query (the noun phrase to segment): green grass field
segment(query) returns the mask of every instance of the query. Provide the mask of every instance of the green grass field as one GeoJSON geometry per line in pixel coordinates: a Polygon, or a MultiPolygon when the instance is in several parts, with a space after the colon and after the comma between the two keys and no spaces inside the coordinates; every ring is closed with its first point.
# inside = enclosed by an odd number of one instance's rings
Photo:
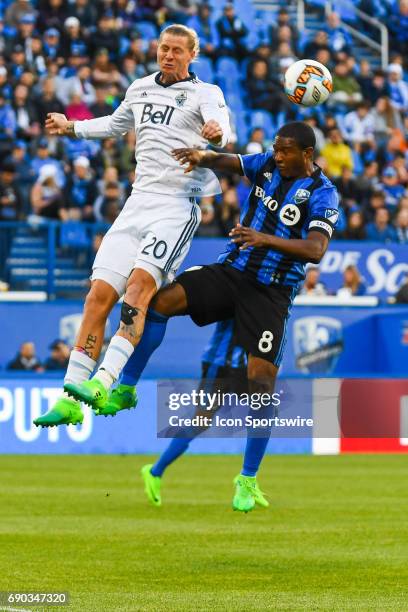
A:
{"type": "Polygon", "coordinates": [[[354,456],[330,457],[296,456],[271,456],[266,458],[259,481],[271,497],[271,508],[241,515],[231,510],[232,480],[240,465],[240,457],[187,456],[167,471],[164,484],[164,506],[157,510],[145,502],[138,471],[147,458],[136,456],[0,456],[1,488],[0,517],[0,590],[69,591],[71,599],[69,607],[47,609],[74,611],[176,611],[349,610],[408,610],[408,456],[354,456]]]}

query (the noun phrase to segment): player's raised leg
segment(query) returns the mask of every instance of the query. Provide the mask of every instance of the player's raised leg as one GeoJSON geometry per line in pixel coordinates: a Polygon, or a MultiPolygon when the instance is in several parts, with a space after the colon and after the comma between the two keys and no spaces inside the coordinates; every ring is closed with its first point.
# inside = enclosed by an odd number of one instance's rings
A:
{"type": "MultiPolygon", "coordinates": [[[[82,323],[73,349],[71,353],[67,370],[64,379],[64,386],[79,384],[88,379],[94,371],[102,346],[105,330],[106,321],[108,316],[119,297],[118,290],[105,281],[99,279],[93,281],[85,302],[82,323]]],[[[64,392],[50,411],[34,420],[35,425],[44,427],[64,424],[73,424],[82,423],[83,415],[79,401],[74,399],[64,392]]]]}

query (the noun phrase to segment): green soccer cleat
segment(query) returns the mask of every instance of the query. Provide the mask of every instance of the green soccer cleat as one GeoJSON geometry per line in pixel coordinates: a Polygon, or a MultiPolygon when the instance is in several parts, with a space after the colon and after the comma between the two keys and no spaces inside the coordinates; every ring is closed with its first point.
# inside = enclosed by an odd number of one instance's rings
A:
{"type": "Polygon", "coordinates": [[[153,466],[153,464],[147,464],[142,467],[141,471],[141,475],[144,482],[145,488],[145,492],[149,501],[155,506],[157,507],[161,506],[161,496],[160,492],[161,482],[161,478],[151,474],[151,469],[153,466]]]}
{"type": "Polygon", "coordinates": [[[94,378],[95,379],[87,380],[79,384],[75,383],[68,383],[64,385],[64,391],[69,395],[75,399],[90,405],[93,409],[98,411],[103,408],[107,401],[108,397],[108,392],[103,385],[98,379],[94,378]]]}
{"type": "Polygon", "coordinates": [[[102,408],[97,411],[97,415],[101,415],[106,417],[110,415],[115,416],[120,410],[131,409],[136,407],[138,400],[136,389],[134,386],[120,384],[110,392],[107,402],[102,408]]]}
{"type": "Polygon", "coordinates": [[[82,412],[80,402],[70,398],[61,397],[52,408],[45,414],[32,421],[36,426],[47,427],[51,427],[65,424],[67,425],[72,424],[74,425],[82,423],[84,416],[82,412]]]}
{"type": "Polygon", "coordinates": [[[241,474],[234,478],[234,482],[236,489],[232,504],[234,510],[245,512],[249,512],[254,508],[256,504],[264,508],[269,507],[269,503],[260,489],[255,477],[249,477],[241,474]]]}

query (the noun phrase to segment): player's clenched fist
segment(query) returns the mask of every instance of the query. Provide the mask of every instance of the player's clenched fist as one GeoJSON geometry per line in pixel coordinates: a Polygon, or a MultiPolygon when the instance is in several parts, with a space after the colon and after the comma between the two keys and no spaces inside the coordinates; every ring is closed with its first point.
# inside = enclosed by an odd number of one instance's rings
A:
{"type": "Polygon", "coordinates": [[[201,132],[202,137],[206,139],[210,144],[217,145],[221,143],[223,134],[222,128],[218,122],[214,120],[208,120],[204,125],[201,132]]]}
{"type": "Polygon", "coordinates": [[[192,148],[180,148],[172,151],[172,154],[175,159],[180,162],[181,165],[188,164],[187,168],[183,171],[185,173],[191,172],[195,167],[200,166],[200,163],[204,158],[206,154],[206,151],[192,148]]]}
{"type": "Polygon", "coordinates": [[[249,247],[268,247],[268,236],[249,227],[245,227],[238,223],[230,232],[229,234],[232,238],[232,241],[240,245],[240,250],[244,250],[249,247]]]}
{"type": "Polygon", "coordinates": [[[48,113],[46,118],[45,127],[49,134],[54,135],[62,135],[66,134],[70,131],[69,128],[73,122],[69,121],[64,114],[60,113],[48,113]]]}

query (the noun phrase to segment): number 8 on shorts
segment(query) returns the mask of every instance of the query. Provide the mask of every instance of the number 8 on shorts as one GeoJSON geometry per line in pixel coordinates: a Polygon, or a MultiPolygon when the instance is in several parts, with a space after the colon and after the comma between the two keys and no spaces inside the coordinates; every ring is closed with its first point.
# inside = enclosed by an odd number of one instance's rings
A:
{"type": "Polygon", "coordinates": [[[258,344],[258,348],[262,353],[266,353],[271,351],[272,347],[273,337],[274,337],[272,332],[268,330],[265,330],[262,335],[260,339],[258,344]]]}

